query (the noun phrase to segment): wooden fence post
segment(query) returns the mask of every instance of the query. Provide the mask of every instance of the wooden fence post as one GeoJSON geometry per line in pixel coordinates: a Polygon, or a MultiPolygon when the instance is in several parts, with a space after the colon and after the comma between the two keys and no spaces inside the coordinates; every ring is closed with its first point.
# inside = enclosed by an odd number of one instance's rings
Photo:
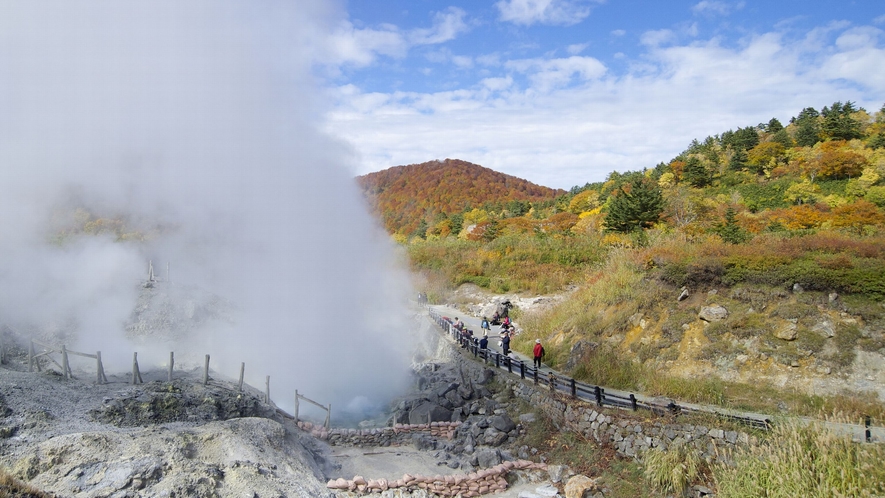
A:
{"type": "Polygon", "coordinates": [[[206,353],[205,358],[204,370],[203,379],[203,383],[204,385],[208,385],[209,375],[209,371],[210,355],[206,353]]]}
{"type": "Polygon", "coordinates": [[[172,382],[173,378],[174,358],[174,352],[170,351],[169,361],[168,372],[168,382],[172,382]]]}
{"type": "Polygon", "coordinates": [[[33,341],[30,341],[29,347],[28,360],[28,372],[32,372],[33,370],[33,365],[35,360],[34,357],[34,346],[33,341]]]}
{"type": "Polygon", "coordinates": [[[265,398],[265,402],[269,404],[270,402],[270,375],[266,376],[266,387],[265,398]]]}
{"type": "Polygon", "coordinates": [[[330,428],[331,407],[331,403],[330,403],[327,410],[327,416],[324,425],[327,430],[330,428]]]}
{"type": "Polygon", "coordinates": [[[66,370],[68,378],[74,379],[72,370],[70,366],[68,352],[65,346],[63,344],[62,349],[63,361],[65,364],[64,369],[66,370]]]}
{"type": "Polygon", "coordinates": [[[241,365],[238,384],[238,391],[242,391],[243,387],[244,375],[245,363],[241,361],[241,365]]]}
{"type": "Polygon", "coordinates": [[[61,351],[62,355],[62,365],[63,375],[65,379],[69,379],[69,367],[67,351],[65,345],[62,345],[61,351]]]}
{"type": "Polygon", "coordinates": [[[97,350],[96,355],[97,377],[97,384],[103,384],[106,380],[104,374],[102,361],[101,356],[101,352],[97,350]]]}
{"type": "Polygon", "coordinates": [[[132,375],[131,384],[134,385],[137,383],[143,383],[142,377],[141,377],[137,359],[137,352],[134,352],[133,359],[132,375]]]}
{"type": "Polygon", "coordinates": [[[295,401],[294,414],[294,418],[296,423],[298,422],[299,414],[299,398],[298,391],[296,388],[295,393],[295,401]]]}

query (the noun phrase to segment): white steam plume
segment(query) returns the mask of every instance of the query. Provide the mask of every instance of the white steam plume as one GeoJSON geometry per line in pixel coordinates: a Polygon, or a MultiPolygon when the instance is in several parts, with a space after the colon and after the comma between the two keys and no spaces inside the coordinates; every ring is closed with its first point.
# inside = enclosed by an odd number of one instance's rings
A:
{"type": "MultiPolygon", "coordinates": [[[[212,366],[235,377],[241,360],[246,362],[247,379],[261,388],[265,375],[271,375],[273,398],[290,407],[295,388],[322,402],[344,403],[360,395],[379,400],[404,388],[410,335],[403,304],[408,291],[387,240],[365,210],[347,166],[350,156],[345,145],[319,133],[314,125],[322,110],[320,93],[310,75],[311,43],[307,34],[319,32],[333,16],[323,1],[273,2],[201,0],[87,1],[0,0],[0,322],[16,325],[61,322],[74,327],[84,350],[106,349],[123,337],[123,324],[133,309],[149,257],[162,269],[170,261],[175,282],[195,284],[236,304],[235,324],[214,323],[175,354],[212,355],[212,366]],[[157,234],[147,242],[116,241],[111,238],[76,235],[59,240],[58,233],[79,207],[157,234]]],[[[102,351],[109,364],[111,355],[131,353],[102,351]]]]}

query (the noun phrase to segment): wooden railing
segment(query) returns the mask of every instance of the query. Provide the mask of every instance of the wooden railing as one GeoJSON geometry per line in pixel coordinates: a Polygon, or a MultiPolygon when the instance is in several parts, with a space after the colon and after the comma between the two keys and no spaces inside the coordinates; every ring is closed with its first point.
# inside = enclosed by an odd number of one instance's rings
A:
{"type": "MultiPolygon", "coordinates": [[[[54,346],[37,341],[31,340],[28,347],[28,356],[27,360],[28,372],[43,371],[43,362],[51,363],[58,367],[65,379],[75,379],[74,372],[70,365],[69,356],[73,355],[96,360],[95,384],[107,384],[108,380],[103,366],[101,350],[93,354],[69,350],[66,345],[54,346]],[[52,355],[59,355],[57,359],[52,355]]],[[[331,414],[331,404],[323,405],[302,395],[296,389],[295,394],[295,412],[294,416],[275,406],[276,412],[289,419],[299,420],[299,400],[304,400],[324,410],[326,414],[324,425],[328,430],[330,426],[331,414]]],[[[133,385],[144,383],[138,361],[138,353],[134,352],[129,383],[133,385]]],[[[210,355],[206,353],[201,381],[202,385],[208,385],[210,380],[210,355]]],[[[175,352],[170,352],[168,366],[167,381],[172,383],[174,376],[175,352]]],[[[263,401],[268,404],[273,405],[270,394],[270,375],[265,377],[265,387],[263,401]]],[[[245,362],[241,362],[239,373],[239,377],[236,390],[242,392],[244,384],[245,362]]],[[[6,355],[8,350],[0,337],[0,365],[7,363],[8,359],[6,355]]]]}
{"type": "Polygon", "coordinates": [[[429,309],[430,316],[446,334],[450,335],[459,345],[477,360],[513,375],[531,381],[540,386],[544,386],[554,393],[563,393],[572,398],[592,402],[601,407],[605,406],[636,411],[641,409],[660,414],[674,414],[693,412],[711,413],[719,417],[728,419],[742,424],[760,429],[770,429],[771,422],[768,418],[724,413],[716,410],[682,406],[670,400],[667,404],[650,401],[640,401],[635,394],[620,395],[607,390],[602,386],[587,384],[553,372],[545,372],[518,359],[506,356],[496,350],[480,348],[478,341],[465,336],[455,328],[451,320],[429,309]]]}

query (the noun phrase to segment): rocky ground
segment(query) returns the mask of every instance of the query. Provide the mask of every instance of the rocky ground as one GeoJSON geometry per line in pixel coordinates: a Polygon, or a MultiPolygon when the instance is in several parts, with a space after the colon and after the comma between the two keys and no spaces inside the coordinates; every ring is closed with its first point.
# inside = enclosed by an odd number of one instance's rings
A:
{"type": "MultiPolygon", "coordinates": [[[[167,382],[166,371],[142,372],[144,384],[130,385],[128,375],[109,375],[107,384],[95,384],[93,373],[75,371],[77,379],[66,379],[47,363],[42,372],[27,373],[26,348],[10,345],[8,333],[5,337],[5,362],[0,369],[0,468],[42,490],[61,496],[92,497],[272,496],[303,497],[337,496],[325,486],[329,479],[362,476],[394,480],[406,474],[463,476],[516,459],[537,459],[537,450],[518,444],[530,413],[506,393],[496,392],[493,373],[483,368],[466,370],[451,360],[458,354],[449,342],[434,331],[426,316],[421,316],[421,331],[428,339],[415,362],[414,389],[392,405],[389,422],[414,423],[444,420],[461,422],[450,438],[416,434],[407,443],[396,446],[330,446],[298,428],[285,414],[263,401],[261,393],[249,388],[240,393],[232,382],[216,377],[203,386],[200,371],[176,371],[174,382],[167,382]]],[[[556,491],[548,471],[509,473],[507,490],[496,496],[511,497],[553,496],[556,491]]],[[[400,498],[430,496],[423,489],[410,493],[389,491],[387,496],[400,498]]],[[[173,310],[155,315],[170,318],[182,314],[173,310]]],[[[562,478],[562,469],[556,469],[556,482],[562,478]]]]}
{"type": "Polygon", "coordinates": [[[204,387],[195,373],[183,375],[171,384],[145,373],[145,384],[130,386],[127,379],[110,376],[108,384],[97,385],[79,380],[66,380],[56,372],[28,373],[0,367],[0,415],[0,465],[37,488],[63,496],[99,497],[175,496],[330,496],[324,485],[326,459],[323,446],[294,427],[272,407],[261,402],[256,393],[238,393],[230,383],[214,380],[204,387]]]}

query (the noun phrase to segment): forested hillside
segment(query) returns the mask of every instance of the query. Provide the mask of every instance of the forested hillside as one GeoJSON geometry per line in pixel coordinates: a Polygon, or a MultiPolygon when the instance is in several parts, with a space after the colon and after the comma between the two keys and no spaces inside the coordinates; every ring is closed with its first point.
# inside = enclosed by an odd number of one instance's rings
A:
{"type": "Polygon", "coordinates": [[[512,216],[520,216],[529,211],[531,203],[549,201],[565,191],[551,189],[468,162],[455,159],[447,159],[443,161],[432,161],[420,164],[393,167],[386,170],[358,177],[358,183],[388,230],[400,236],[403,240],[411,236],[425,237],[426,233],[444,237],[461,232],[464,216],[476,207],[512,216]]]}
{"type": "Polygon", "coordinates": [[[442,299],[456,286],[470,282],[494,293],[565,293],[564,299],[551,310],[518,318],[523,331],[514,341],[515,349],[529,352],[536,337],[545,341],[549,364],[592,382],[684,399],[723,404],[735,399],[743,406],[767,411],[769,401],[790,411],[812,414],[823,407],[885,416],[885,407],[872,396],[820,398],[820,393],[882,391],[885,372],[885,108],[873,113],[838,101],[819,110],[806,107],[784,125],[778,119],[725,131],[692,142],[680,155],[642,171],[610,173],[605,181],[578,186],[550,200],[532,201],[524,212],[510,211],[501,205],[473,206],[442,220],[460,219],[460,229],[441,230],[434,216],[445,209],[426,206],[427,217],[407,236],[397,233],[431,300],[442,299]],[[716,319],[700,318],[705,307],[720,310],[716,319]],[[764,385],[790,386],[763,395],[764,385]]]}
{"type": "Polygon", "coordinates": [[[613,247],[644,249],[662,278],[679,285],[702,278],[714,282],[765,281],[773,285],[800,282],[810,287],[885,296],[882,235],[885,231],[885,107],[873,114],[850,103],[836,102],[820,110],[804,108],[784,126],[779,120],[727,130],[692,142],[680,155],[642,171],[610,173],[605,181],[578,186],[553,198],[511,181],[515,192],[524,192],[528,202],[506,201],[491,181],[477,183],[477,171],[496,179],[490,171],[459,160],[396,168],[359,178],[365,192],[375,201],[388,229],[408,245],[416,269],[439,269],[451,284],[473,282],[496,291],[529,290],[548,293],[580,280],[583,271],[602,262],[613,247]],[[691,243],[674,254],[663,249],[672,240],[691,243]],[[702,271],[694,269],[704,257],[710,267],[702,271]],[[763,265],[763,246],[779,253],[765,255],[763,265]],[[413,183],[424,180],[428,187],[417,188],[413,183]],[[706,255],[715,254],[715,265],[706,255]]]}

